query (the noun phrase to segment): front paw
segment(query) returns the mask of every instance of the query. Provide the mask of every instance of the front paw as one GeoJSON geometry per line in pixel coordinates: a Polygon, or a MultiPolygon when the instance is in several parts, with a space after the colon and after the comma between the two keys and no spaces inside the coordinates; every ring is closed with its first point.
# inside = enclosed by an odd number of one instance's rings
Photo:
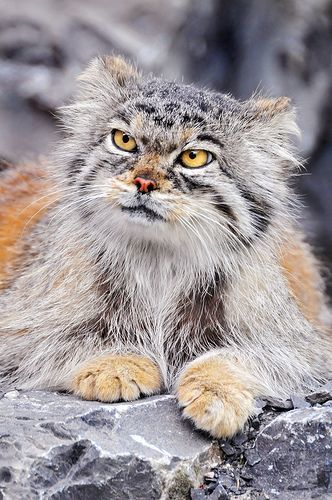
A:
{"type": "Polygon", "coordinates": [[[105,402],[113,402],[121,400],[129,401],[137,399],[142,395],[151,395],[160,391],[161,385],[161,376],[158,367],[149,359],[145,357],[136,355],[107,355],[95,359],[83,365],[78,371],[74,377],[72,387],[74,394],[78,395],[88,400],[97,400],[105,402]]]}
{"type": "Polygon", "coordinates": [[[253,406],[253,395],[246,387],[245,382],[241,382],[240,371],[228,361],[216,356],[195,361],[187,366],[182,373],[178,381],[177,392],[178,401],[183,410],[184,416],[192,420],[197,428],[209,432],[213,437],[220,438],[230,437],[242,428],[252,412],[253,406]]]}

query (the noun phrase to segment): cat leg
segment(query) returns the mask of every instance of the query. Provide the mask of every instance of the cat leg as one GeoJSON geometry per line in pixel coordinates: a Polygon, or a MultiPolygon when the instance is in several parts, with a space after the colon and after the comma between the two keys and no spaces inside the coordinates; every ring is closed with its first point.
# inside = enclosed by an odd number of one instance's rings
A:
{"type": "Polygon", "coordinates": [[[88,361],[78,368],[74,376],[71,389],[73,393],[87,400],[97,400],[105,402],[114,402],[120,400],[124,400],[129,401],[138,399],[141,395],[148,396],[159,392],[162,384],[162,379],[158,366],[147,357],[133,354],[129,355],[120,355],[111,354],[98,357],[88,361]]]}
{"type": "Polygon", "coordinates": [[[183,415],[192,420],[197,428],[207,431],[215,438],[225,438],[233,435],[242,428],[253,411],[254,398],[257,392],[253,378],[238,361],[230,356],[209,353],[198,358],[185,366],[180,375],[177,384],[176,391],[179,404],[183,409],[183,415]]]}

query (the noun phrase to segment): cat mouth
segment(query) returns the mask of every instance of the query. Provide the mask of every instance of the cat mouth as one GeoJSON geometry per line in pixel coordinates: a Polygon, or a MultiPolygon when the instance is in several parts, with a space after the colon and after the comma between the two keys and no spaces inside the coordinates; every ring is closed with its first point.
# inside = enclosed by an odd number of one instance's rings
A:
{"type": "Polygon", "coordinates": [[[152,209],[144,205],[139,205],[137,206],[129,206],[131,207],[123,206],[121,207],[121,211],[125,213],[129,214],[133,217],[138,218],[142,218],[146,219],[150,221],[160,220],[164,220],[164,219],[159,213],[152,209]]]}

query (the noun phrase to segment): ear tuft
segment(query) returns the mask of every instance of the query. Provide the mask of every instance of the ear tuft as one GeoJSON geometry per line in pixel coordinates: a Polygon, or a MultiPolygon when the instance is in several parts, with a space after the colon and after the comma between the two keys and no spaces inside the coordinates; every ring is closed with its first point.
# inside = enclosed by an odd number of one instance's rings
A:
{"type": "Polygon", "coordinates": [[[132,79],[138,76],[138,72],[134,66],[126,62],[123,58],[114,56],[105,56],[102,60],[105,66],[105,68],[117,81],[119,85],[124,86],[128,80],[132,79]]]}
{"type": "Polygon", "coordinates": [[[104,56],[95,58],[90,62],[85,70],[78,76],[78,80],[82,82],[84,93],[87,94],[89,89],[101,88],[105,84],[110,84],[119,89],[126,86],[129,82],[139,76],[139,74],[135,67],[128,63],[120,57],[112,56],[104,56]]]}
{"type": "Polygon", "coordinates": [[[291,100],[287,97],[280,97],[275,99],[265,98],[261,98],[254,101],[254,107],[256,112],[258,116],[263,115],[271,117],[283,112],[291,110],[291,100]]]}
{"type": "Polygon", "coordinates": [[[271,98],[257,97],[254,96],[246,102],[246,123],[248,128],[252,128],[256,126],[263,126],[268,128],[270,135],[273,131],[281,136],[300,136],[300,131],[296,122],[296,112],[288,97],[271,98]]]}

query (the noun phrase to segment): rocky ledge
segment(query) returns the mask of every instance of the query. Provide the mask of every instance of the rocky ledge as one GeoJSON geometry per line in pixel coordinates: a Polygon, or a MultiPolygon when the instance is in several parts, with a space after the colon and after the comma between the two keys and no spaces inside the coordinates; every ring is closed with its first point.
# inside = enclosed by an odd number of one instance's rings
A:
{"type": "Polygon", "coordinates": [[[215,500],[238,498],[245,499],[291,499],[328,498],[332,491],[330,484],[332,456],[332,404],[331,385],[304,399],[294,396],[286,401],[257,401],[256,414],[243,432],[228,441],[217,443],[193,429],[189,423],[182,420],[174,396],[165,395],[145,399],[132,403],[104,404],[79,400],[71,395],[38,391],[21,392],[13,391],[4,394],[0,401],[0,499],[107,500],[147,500],[160,499],[173,500],[209,498],[215,500]]]}

